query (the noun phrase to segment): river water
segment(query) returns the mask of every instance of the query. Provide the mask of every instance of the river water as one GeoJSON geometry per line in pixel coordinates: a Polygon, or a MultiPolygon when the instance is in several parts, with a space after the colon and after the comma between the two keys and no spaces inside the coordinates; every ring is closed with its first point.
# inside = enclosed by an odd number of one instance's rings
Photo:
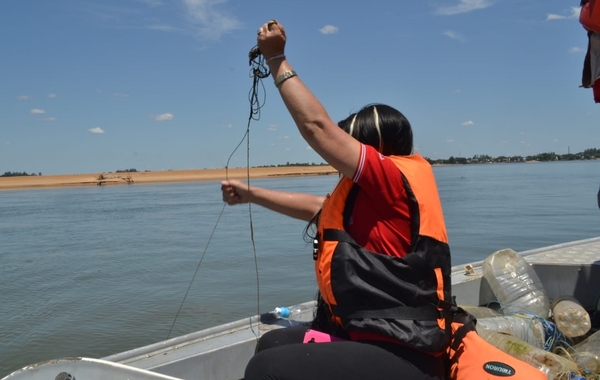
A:
{"type": "MultiPolygon", "coordinates": [[[[0,377],[28,364],[59,357],[78,356],[101,357],[166,339],[188,288],[189,292],[171,333],[171,337],[252,315],[260,312],[313,299],[317,290],[312,271],[311,247],[302,239],[304,223],[281,216],[256,206],[222,207],[219,182],[23,190],[0,192],[0,363],[0,377]],[[250,216],[253,224],[254,250],[250,232],[250,216]],[[257,277],[260,285],[257,298],[257,277]]],[[[600,161],[445,166],[434,168],[444,210],[454,265],[482,259],[496,250],[509,247],[518,251],[592,237],[600,236],[600,213],[596,198],[600,181],[600,161]]],[[[253,180],[252,184],[282,190],[323,194],[331,190],[337,181],[336,175],[253,180]]]]}

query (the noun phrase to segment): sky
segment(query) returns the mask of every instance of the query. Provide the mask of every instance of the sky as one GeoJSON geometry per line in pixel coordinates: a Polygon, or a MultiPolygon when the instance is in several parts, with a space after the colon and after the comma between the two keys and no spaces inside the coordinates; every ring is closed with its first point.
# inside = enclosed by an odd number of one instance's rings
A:
{"type": "Polygon", "coordinates": [[[0,5],[0,172],[40,173],[44,175],[94,173],[130,169],[146,171],[224,168],[231,154],[230,168],[304,162],[324,162],[302,139],[270,78],[263,79],[259,94],[264,101],[259,120],[250,122],[249,140],[234,152],[247,130],[250,113],[248,95],[252,86],[248,53],[256,44],[256,30],[261,24],[275,18],[285,27],[288,39],[285,56],[336,122],[370,103],[385,103],[403,112],[413,126],[416,153],[434,159],[480,155],[524,156],[547,152],[576,153],[589,148],[600,148],[600,104],[594,103],[591,89],[579,88],[588,37],[578,20],[579,0],[433,0],[419,1],[359,0],[1,0],[0,5]]]}

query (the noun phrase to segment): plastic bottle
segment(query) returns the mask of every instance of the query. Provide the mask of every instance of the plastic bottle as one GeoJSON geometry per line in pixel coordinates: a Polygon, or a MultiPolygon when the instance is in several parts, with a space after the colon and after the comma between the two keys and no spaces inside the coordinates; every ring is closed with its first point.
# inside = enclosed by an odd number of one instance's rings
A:
{"type": "Polygon", "coordinates": [[[306,325],[310,324],[310,320],[306,320],[306,315],[303,319],[302,310],[298,309],[291,309],[287,307],[277,307],[271,312],[284,321],[281,324],[288,326],[306,325]]]}
{"type": "Polygon", "coordinates": [[[600,358],[596,355],[592,353],[588,352],[579,352],[575,351],[571,348],[569,350],[570,358],[577,363],[578,367],[581,371],[590,371],[597,375],[600,375],[600,358]]]}
{"type": "Polygon", "coordinates": [[[596,374],[600,374],[600,330],[594,333],[581,342],[568,349],[570,356],[575,360],[581,368],[589,370],[596,374]]]}
{"type": "Polygon", "coordinates": [[[585,335],[591,328],[591,323],[589,314],[574,297],[560,297],[554,301],[551,308],[554,321],[559,330],[565,335],[572,338],[585,335]]]}
{"type": "Polygon", "coordinates": [[[492,331],[484,331],[478,334],[487,341],[501,350],[514,357],[530,364],[544,372],[549,380],[560,380],[575,379],[580,375],[578,367],[576,363],[566,358],[533,346],[517,337],[492,331]]]}
{"type": "Polygon", "coordinates": [[[281,318],[287,319],[288,318],[289,318],[292,313],[290,309],[286,307],[276,307],[273,312],[276,315],[281,318]]]}
{"type": "Polygon", "coordinates": [[[478,319],[481,318],[487,318],[494,317],[500,315],[496,310],[487,307],[479,306],[471,306],[459,305],[459,307],[460,307],[473,316],[478,319]]]}
{"type": "Polygon", "coordinates": [[[511,249],[503,249],[492,254],[485,259],[482,266],[482,270],[483,276],[487,281],[498,300],[504,308],[510,307],[515,311],[522,312],[527,311],[545,319],[549,314],[549,301],[542,284],[531,265],[516,252],[511,249]]]}
{"type": "Polygon", "coordinates": [[[478,318],[476,326],[477,331],[480,335],[484,331],[494,331],[509,334],[519,338],[528,343],[536,347],[543,349],[546,341],[545,330],[542,320],[534,316],[522,314],[516,314],[514,315],[509,315],[484,318],[478,318]]]}

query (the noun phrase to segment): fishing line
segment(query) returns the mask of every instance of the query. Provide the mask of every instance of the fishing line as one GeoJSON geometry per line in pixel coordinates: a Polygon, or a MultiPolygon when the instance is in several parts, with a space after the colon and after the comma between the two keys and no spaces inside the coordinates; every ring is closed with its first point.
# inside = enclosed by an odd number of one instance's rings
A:
{"type": "MultiPolygon", "coordinates": [[[[246,130],[242,138],[229,156],[225,168],[225,174],[226,180],[229,180],[229,165],[233,156],[245,140],[247,141],[246,158],[246,175],[248,195],[250,197],[249,189],[250,185],[250,141],[249,137],[251,120],[259,121],[260,117],[260,110],[264,104],[266,99],[266,91],[262,79],[266,78],[270,75],[270,71],[266,65],[264,58],[256,46],[249,51],[249,64],[251,68],[249,76],[253,79],[252,87],[249,92],[248,98],[250,103],[250,112],[246,130]],[[262,97],[259,96],[259,83],[262,88],[262,97]]],[[[167,335],[167,339],[169,338],[193,284],[224,211],[226,205],[225,201],[221,210],[203,252],[195,271],[167,335]]],[[[260,315],[260,294],[259,277],[257,256],[254,235],[251,203],[249,199],[248,204],[250,231],[255,266],[257,301],[257,315],[260,315]]]]}

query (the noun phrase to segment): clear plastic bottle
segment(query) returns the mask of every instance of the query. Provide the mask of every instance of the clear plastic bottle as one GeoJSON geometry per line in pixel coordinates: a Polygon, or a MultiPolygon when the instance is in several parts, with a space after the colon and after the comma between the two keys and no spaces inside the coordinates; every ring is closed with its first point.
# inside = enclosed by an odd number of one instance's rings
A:
{"type": "Polygon", "coordinates": [[[595,354],[586,351],[582,352],[575,351],[574,352],[572,348],[568,350],[571,358],[573,360],[577,363],[578,367],[581,371],[592,371],[596,376],[600,375],[600,358],[595,354]]]}
{"type": "Polygon", "coordinates": [[[554,321],[559,330],[565,335],[572,338],[585,335],[591,328],[591,321],[588,313],[574,297],[559,297],[553,304],[551,308],[554,321]]]}
{"type": "Polygon", "coordinates": [[[571,357],[578,362],[580,368],[586,369],[591,371],[598,375],[600,374],[600,330],[594,333],[581,342],[568,349],[568,351],[571,357]]]}
{"type": "Polygon", "coordinates": [[[527,311],[545,319],[549,314],[549,301],[542,284],[534,270],[528,262],[512,249],[503,249],[492,254],[485,259],[482,266],[482,270],[483,276],[490,286],[492,291],[504,308],[511,307],[514,311],[523,312],[527,311]]]}
{"type": "Polygon", "coordinates": [[[544,372],[549,380],[562,380],[575,379],[580,375],[578,367],[576,363],[566,358],[533,346],[517,337],[492,331],[484,331],[479,335],[484,339],[501,350],[514,357],[530,364],[544,372]]]}
{"type": "Polygon", "coordinates": [[[276,315],[281,318],[282,318],[286,319],[290,317],[291,313],[291,311],[289,308],[285,307],[276,307],[273,312],[276,315]]]}
{"type": "Polygon", "coordinates": [[[301,320],[303,319],[301,315],[302,311],[299,309],[291,309],[287,307],[276,307],[272,312],[272,313],[286,322],[282,323],[289,326],[303,325],[307,325],[310,321],[301,320]]]}
{"type": "Polygon", "coordinates": [[[476,326],[477,331],[480,335],[484,331],[492,331],[504,333],[515,336],[536,347],[543,349],[546,341],[545,330],[542,320],[534,316],[522,314],[517,314],[513,315],[509,315],[484,318],[478,318],[476,326]]]}
{"type": "Polygon", "coordinates": [[[487,318],[494,317],[500,315],[496,310],[487,307],[481,306],[471,306],[459,305],[459,307],[460,307],[473,316],[478,319],[481,318],[487,318]]]}

